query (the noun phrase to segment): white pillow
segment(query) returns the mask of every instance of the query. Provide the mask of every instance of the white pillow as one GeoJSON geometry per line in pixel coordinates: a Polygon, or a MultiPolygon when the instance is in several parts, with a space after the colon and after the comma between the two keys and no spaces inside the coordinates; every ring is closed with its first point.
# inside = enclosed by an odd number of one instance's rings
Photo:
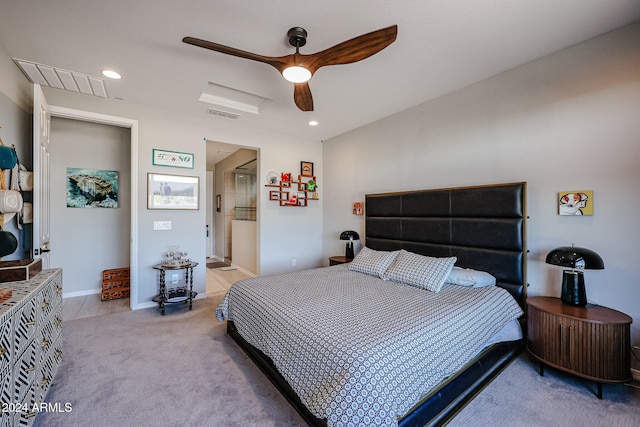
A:
{"type": "Polygon", "coordinates": [[[454,284],[462,286],[473,287],[496,286],[496,278],[489,273],[482,271],[458,267],[454,266],[445,281],[448,284],[454,284]]]}
{"type": "Polygon", "coordinates": [[[457,257],[450,257],[438,258],[420,255],[405,250],[401,250],[394,262],[384,275],[384,280],[390,280],[429,290],[437,293],[442,287],[446,278],[457,260],[457,257]]]}
{"type": "Polygon", "coordinates": [[[376,251],[364,246],[349,265],[350,270],[367,274],[382,278],[384,273],[394,261],[399,252],[400,251],[376,251]]]}

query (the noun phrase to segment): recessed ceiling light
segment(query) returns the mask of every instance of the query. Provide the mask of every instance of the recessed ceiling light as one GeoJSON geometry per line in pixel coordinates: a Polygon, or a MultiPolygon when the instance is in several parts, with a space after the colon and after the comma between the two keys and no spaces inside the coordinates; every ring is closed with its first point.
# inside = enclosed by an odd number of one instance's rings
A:
{"type": "Polygon", "coordinates": [[[308,125],[312,126],[316,126],[320,123],[318,121],[312,120],[313,121],[309,121],[308,124],[308,125]]]}
{"type": "Polygon", "coordinates": [[[102,74],[106,77],[113,79],[121,79],[121,75],[118,73],[112,70],[102,70],[102,74]]]}

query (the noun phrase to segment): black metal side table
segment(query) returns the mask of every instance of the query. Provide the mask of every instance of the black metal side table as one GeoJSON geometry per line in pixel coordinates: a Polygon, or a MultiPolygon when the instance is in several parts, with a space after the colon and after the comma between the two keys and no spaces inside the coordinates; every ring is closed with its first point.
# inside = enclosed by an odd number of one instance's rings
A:
{"type": "Polygon", "coordinates": [[[174,266],[159,264],[152,267],[159,271],[159,294],[151,300],[157,302],[163,316],[165,313],[165,305],[176,303],[188,303],[190,311],[192,308],[193,299],[197,296],[197,292],[193,291],[193,269],[199,264],[196,262],[189,262],[191,263],[174,266]],[[178,270],[185,270],[185,281],[184,286],[180,286],[173,288],[167,288],[166,283],[166,271],[176,271],[178,270]]]}

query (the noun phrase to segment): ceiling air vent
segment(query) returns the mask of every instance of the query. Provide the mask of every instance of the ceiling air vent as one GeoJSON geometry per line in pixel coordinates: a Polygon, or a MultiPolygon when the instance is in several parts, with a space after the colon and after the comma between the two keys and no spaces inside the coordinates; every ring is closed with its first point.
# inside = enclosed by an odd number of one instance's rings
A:
{"type": "Polygon", "coordinates": [[[269,104],[271,100],[257,95],[209,82],[198,100],[214,105],[214,109],[222,108],[222,113],[227,113],[229,109],[234,111],[238,111],[242,114],[246,113],[248,114],[259,115],[262,108],[269,104]]]}
{"type": "Polygon", "coordinates": [[[236,119],[241,116],[238,114],[221,110],[212,108],[208,109],[209,114],[216,115],[221,117],[233,119],[236,119]]]}
{"type": "Polygon", "coordinates": [[[48,86],[69,91],[93,95],[103,98],[107,98],[107,94],[104,79],[80,73],[20,59],[12,58],[16,64],[31,82],[44,86],[48,86]]]}

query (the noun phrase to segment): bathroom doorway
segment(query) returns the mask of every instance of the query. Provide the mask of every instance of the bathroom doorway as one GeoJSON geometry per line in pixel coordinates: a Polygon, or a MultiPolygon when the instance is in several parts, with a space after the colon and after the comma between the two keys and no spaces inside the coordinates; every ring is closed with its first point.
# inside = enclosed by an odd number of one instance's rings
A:
{"type": "Polygon", "coordinates": [[[254,149],[217,142],[207,141],[207,171],[212,173],[212,179],[207,179],[207,198],[211,200],[211,212],[207,214],[207,229],[210,241],[213,246],[213,257],[217,261],[223,261],[243,269],[253,274],[257,274],[257,262],[245,264],[246,254],[252,259],[257,259],[258,254],[257,235],[257,227],[259,219],[259,207],[257,185],[257,176],[259,169],[259,160],[258,151],[254,149]],[[242,238],[236,242],[235,255],[233,245],[233,224],[235,220],[243,222],[236,226],[237,236],[242,238]],[[241,233],[250,233],[243,239],[241,233]]]}

